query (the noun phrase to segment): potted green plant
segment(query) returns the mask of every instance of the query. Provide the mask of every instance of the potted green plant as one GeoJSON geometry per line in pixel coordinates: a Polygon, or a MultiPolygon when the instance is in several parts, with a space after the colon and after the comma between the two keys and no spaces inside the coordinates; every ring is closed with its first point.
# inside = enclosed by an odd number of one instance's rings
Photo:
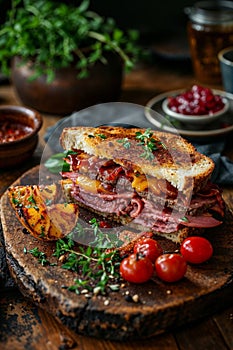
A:
{"type": "Polygon", "coordinates": [[[137,44],[138,36],[137,31],[132,30],[125,32],[118,28],[114,20],[110,18],[104,18],[90,10],[89,0],[82,0],[78,5],[74,5],[48,0],[13,0],[6,21],[2,25],[0,31],[0,63],[2,73],[10,75],[17,93],[23,103],[44,112],[64,114],[98,103],[115,100],[119,97],[124,69],[132,68],[139,53],[139,48],[137,44]]]}

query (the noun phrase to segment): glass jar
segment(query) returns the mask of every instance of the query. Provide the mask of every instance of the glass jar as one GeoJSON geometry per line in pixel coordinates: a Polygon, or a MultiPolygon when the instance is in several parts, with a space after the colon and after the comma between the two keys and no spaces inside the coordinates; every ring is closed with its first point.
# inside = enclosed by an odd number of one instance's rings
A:
{"type": "Polygon", "coordinates": [[[219,51],[228,46],[233,45],[233,1],[201,1],[196,3],[195,3],[193,7],[184,9],[187,15],[188,13],[189,20],[187,29],[191,56],[194,72],[196,77],[200,82],[212,84],[217,84],[221,83],[220,65],[218,59],[218,55],[219,51]]]}

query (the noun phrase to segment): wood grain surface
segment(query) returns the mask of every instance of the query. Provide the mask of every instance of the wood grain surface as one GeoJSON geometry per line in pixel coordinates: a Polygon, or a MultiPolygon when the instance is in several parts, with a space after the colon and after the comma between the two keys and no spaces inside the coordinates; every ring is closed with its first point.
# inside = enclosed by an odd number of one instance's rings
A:
{"type": "MultiPolygon", "coordinates": [[[[37,247],[48,256],[52,256],[54,245],[42,242],[27,234],[23,233],[23,228],[17,219],[8,201],[7,193],[2,196],[2,222],[7,260],[10,271],[22,293],[36,304],[43,308],[75,333],[113,340],[125,340],[150,337],[172,328],[177,327],[220,310],[224,304],[232,302],[233,288],[233,239],[232,216],[229,210],[227,210],[226,221],[222,226],[208,231],[206,235],[213,245],[214,249],[214,255],[207,263],[197,266],[189,266],[186,276],[183,280],[177,283],[169,284],[164,283],[155,278],[152,282],[141,285],[126,284],[120,291],[106,296],[96,296],[87,299],[84,295],[77,295],[63,288],[64,282],[70,286],[76,276],[73,272],[67,271],[58,266],[41,266],[37,260],[30,254],[24,254],[24,248],[30,249],[37,247]],[[139,303],[128,302],[124,296],[129,293],[132,297],[136,293],[139,297],[139,303]],[[109,301],[107,306],[105,300],[109,301]]],[[[30,170],[17,180],[15,184],[38,184],[38,167],[30,170]]],[[[172,243],[162,239],[161,245],[166,245],[166,249],[171,250],[177,249],[172,243]]]]}

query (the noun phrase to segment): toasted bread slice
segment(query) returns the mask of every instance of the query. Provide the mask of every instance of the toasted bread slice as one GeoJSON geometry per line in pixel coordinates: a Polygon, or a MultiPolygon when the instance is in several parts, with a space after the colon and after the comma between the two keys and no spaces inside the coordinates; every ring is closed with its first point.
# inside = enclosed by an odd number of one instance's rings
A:
{"type": "Polygon", "coordinates": [[[125,167],[130,166],[135,171],[161,179],[165,179],[179,190],[184,192],[191,187],[194,192],[196,192],[205,186],[211,175],[214,168],[214,164],[212,160],[206,156],[197,152],[194,146],[183,138],[174,134],[143,129],[127,129],[119,127],[107,127],[75,127],[65,128],[62,133],[60,140],[62,147],[66,150],[82,150],[87,153],[102,158],[112,159],[117,163],[125,167]],[[153,154],[150,150],[151,142],[153,145],[153,154]]]}

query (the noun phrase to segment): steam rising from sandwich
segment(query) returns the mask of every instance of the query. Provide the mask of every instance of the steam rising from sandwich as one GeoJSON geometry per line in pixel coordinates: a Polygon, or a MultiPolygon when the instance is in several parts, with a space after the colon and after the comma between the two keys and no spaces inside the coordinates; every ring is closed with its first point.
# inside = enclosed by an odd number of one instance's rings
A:
{"type": "Polygon", "coordinates": [[[144,129],[126,129],[118,127],[101,127],[97,128],[85,127],[64,128],[61,137],[61,144],[68,153],[66,161],[70,164],[70,171],[62,173],[63,180],[62,185],[69,201],[77,203],[81,206],[110,220],[142,230],[149,230],[179,243],[192,232],[205,228],[213,227],[221,224],[224,213],[224,204],[219,189],[209,181],[215,165],[211,159],[197,152],[193,146],[181,137],[177,135],[144,129]]]}

